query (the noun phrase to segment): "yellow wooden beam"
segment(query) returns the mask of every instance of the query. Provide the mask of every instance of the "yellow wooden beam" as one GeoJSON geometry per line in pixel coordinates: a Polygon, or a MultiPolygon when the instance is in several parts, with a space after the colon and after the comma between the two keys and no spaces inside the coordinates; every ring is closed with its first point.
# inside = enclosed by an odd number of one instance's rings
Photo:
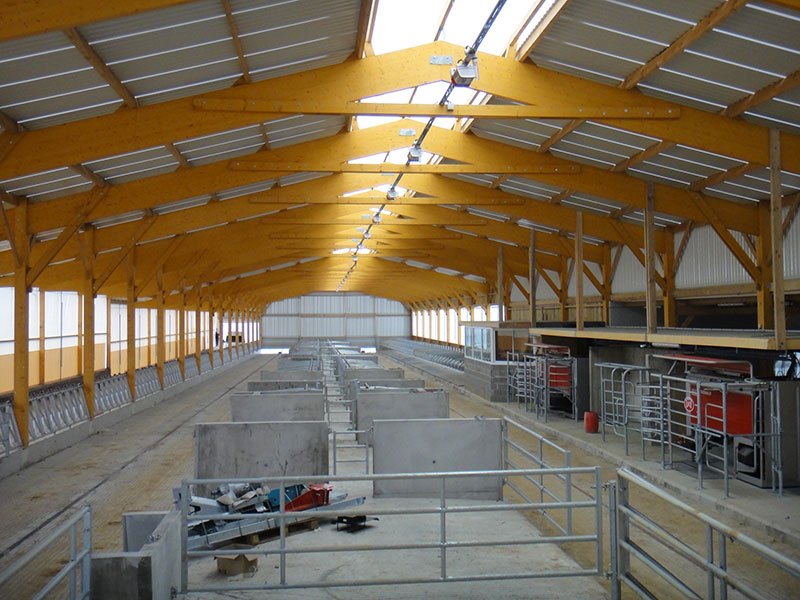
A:
{"type": "MultiPolygon", "coordinates": [[[[549,8],[528,36],[516,49],[516,60],[525,62],[536,46],[544,37],[558,18],[569,5],[570,0],[556,0],[549,8]]],[[[540,1],[537,6],[537,10],[541,8],[544,2],[540,1]]],[[[533,12],[531,16],[537,13],[533,12]]]]}
{"type": "Polygon", "coordinates": [[[462,174],[477,173],[531,174],[548,173],[573,174],[581,172],[582,166],[575,164],[552,164],[530,165],[522,163],[504,164],[497,163],[465,164],[421,164],[399,165],[391,163],[367,164],[341,162],[334,160],[326,160],[298,162],[283,162],[236,159],[228,163],[230,170],[255,172],[264,171],[277,173],[290,172],[370,173],[389,175],[400,174],[462,174]]]}
{"type": "Polygon", "coordinates": [[[591,118],[596,119],[612,118],[621,119],[678,119],[681,111],[678,107],[655,107],[644,97],[632,99],[626,104],[606,106],[588,105],[574,105],[563,101],[550,104],[510,105],[461,104],[450,107],[437,104],[414,104],[367,102],[346,102],[336,103],[323,99],[300,100],[247,98],[233,99],[200,96],[193,99],[193,106],[199,111],[239,113],[243,112],[271,115],[311,114],[353,116],[363,115],[374,116],[477,118],[508,119],[546,118],[553,119],[591,118]]]}

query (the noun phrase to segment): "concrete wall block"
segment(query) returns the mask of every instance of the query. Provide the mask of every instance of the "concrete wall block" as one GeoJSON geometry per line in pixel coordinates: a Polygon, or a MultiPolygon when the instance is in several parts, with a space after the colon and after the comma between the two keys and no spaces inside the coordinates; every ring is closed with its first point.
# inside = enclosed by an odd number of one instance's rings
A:
{"type": "Polygon", "coordinates": [[[371,378],[376,379],[404,379],[404,370],[401,368],[346,368],[342,374],[342,378],[345,383],[353,379],[357,379],[361,381],[365,381],[371,378]]]}
{"type": "Polygon", "coordinates": [[[323,381],[323,375],[321,371],[297,370],[290,370],[274,371],[262,370],[260,373],[261,381],[323,381]]]}
{"type": "Polygon", "coordinates": [[[90,599],[95,600],[107,600],[112,598],[116,600],[150,600],[155,598],[152,588],[152,557],[146,553],[124,553],[120,554],[93,554],[91,562],[91,590],[90,599]]]}
{"type": "Polygon", "coordinates": [[[230,399],[231,421],[236,422],[275,421],[324,421],[324,405],[325,401],[323,391],[297,393],[260,393],[240,392],[231,394],[230,399]]]}
{"type": "MultiPolygon", "coordinates": [[[[374,474],[487,470],[502,469],[502,421],[498,419],[430,419],[426,420],[375,420],[374,425],[374,474]]],[[[447,498],[474,498],[494,501],[502,499],[502,477],[466,477],[448,480],[446,490],[447,498]]],[[[374,496],[417,497],[438,497],[440,493],[440,480],[393,480],[374,482],[373,490],[374,496]]]]}
{"type": "MultiPolygon", "coordinates": [[[[195,478],[259,478],[288,474],[300,476],[309,475],[327,475],[329,471],[328,462],[328,425],[323,421],[297,421],[291,422],[208,423],[195,425],[194,437],[195,447],[195,478]]],[[[207,490],[198,490],[200,494],[207,490]]]]}
{"type": "MultiPolygon", "coordinates": [[[[355,405],[356,423],[356,428],[360,430],[369,429],[376,419],[387,420],[412,419],[445,419],[449,417],[449,393],[444,390],[390,390],[360,391],[355,405]]],[[[362,443],[368,438],[367,434],[357,434],[358,442],[362,443]]]]}
{"type": "Polygon", "coordinates": [[[143,511],[141,512],[131,512],[123,513],[122,518],[122,526],[123,548],[123,552],[138,552],[148,541],[151,535],[167,514],[167,511],[143,511]]]}

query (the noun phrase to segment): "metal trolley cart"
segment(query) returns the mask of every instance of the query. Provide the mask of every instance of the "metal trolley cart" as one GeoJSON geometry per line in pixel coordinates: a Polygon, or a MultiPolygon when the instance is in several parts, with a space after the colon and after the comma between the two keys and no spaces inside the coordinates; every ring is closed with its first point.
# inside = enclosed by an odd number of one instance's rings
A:
{"type": "Polygon", "coordinates": [[[601,398],[601,412],[600,419],[603,442],[605,441],[607,429],[619,436],[624,438],[626,455],[628,456],[631,434],[635,433],[640,437],[642,458],[645,461],[648,442],[661,443],[663,438],[661,420],[661,403],[658,393],[659,389],[657,377],[658,371],[650,367],[609,362],[602,362],[595,365],[600,370],[601,398]]]}
{"type": "Polygon", "coordinates": [[[653,355],[657,358],[673,361],[673,365],[668,374],[659,375],[663,435],[661,444],[662,466],[674,468],[681,463],[694,462],[700,487],[707,472],[720,474],[723,478],[725,495],[729,496],[729,481],[733,476],[746,481],[754,479],[755,471],[759,472],[760,479],[781,495],[783,486],[783,471],[781,451],[781,422],[780,398],[771,383],[754,379],[750,363],[681,355],[653,355]],[[674,374],[677,365],[684,365],[684,374],[674,374]]]}
{"type": "Polygon", "coordinates": [[[526,410],[535,410],[537,418],[542,418],[546,421],[550,412],[555,409],[561,410],[576,421],[578,414],[576,402],[576,376],[575,361],[567,347],[538,343],[527,343],[531,351],[523,357],[529,364],[525,367],[530,369],[530,377],[532,385],[528,389],[530,402],[526,401],[526,410]]]}

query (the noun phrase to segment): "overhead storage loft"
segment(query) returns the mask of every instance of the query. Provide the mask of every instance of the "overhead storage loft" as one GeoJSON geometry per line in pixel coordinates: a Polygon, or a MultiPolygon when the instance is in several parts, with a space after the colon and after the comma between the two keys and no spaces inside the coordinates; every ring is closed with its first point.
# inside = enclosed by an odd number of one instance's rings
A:
{"type": "Polygon", "coordinates": [[[13,390],[16,419],[27,421],[29,385],[49,382],[45,316],[51,293],[77,293],[74,370],[58,376],[79,375],[90,406],[96,367],[126,374],[134,396],[136,368],[155,365],[163,389],[165,360],[176,359],[185,379],[186,355],[194,352],[198,372],[215,335],[240,335],[253,345],[264,309],[273,302],[318,292],[356,292],[401,302],[412,316],[480,308],[542,335],[777,351],[800,350],[800,238],[800,1],[518,0],[499,4],[436,0],[417,4],[372,0],[133,0],[119,3],[12,1],[0,7],[0,300],[15,319],[0,339],[1,392],[13,390]],[[133,350],[146,335],[147,356],[133,350]]]}

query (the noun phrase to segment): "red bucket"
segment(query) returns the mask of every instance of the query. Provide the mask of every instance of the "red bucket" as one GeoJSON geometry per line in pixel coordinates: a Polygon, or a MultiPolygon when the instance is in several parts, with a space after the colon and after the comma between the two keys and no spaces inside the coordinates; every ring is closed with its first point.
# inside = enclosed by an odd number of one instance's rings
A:
{"type": "Polygon", "coordinates": [[[599,422],[598,413],[591,411],[587,411],[584,415],[584,419],[585,431],[588,433],[598,433],[599,422]]]}

